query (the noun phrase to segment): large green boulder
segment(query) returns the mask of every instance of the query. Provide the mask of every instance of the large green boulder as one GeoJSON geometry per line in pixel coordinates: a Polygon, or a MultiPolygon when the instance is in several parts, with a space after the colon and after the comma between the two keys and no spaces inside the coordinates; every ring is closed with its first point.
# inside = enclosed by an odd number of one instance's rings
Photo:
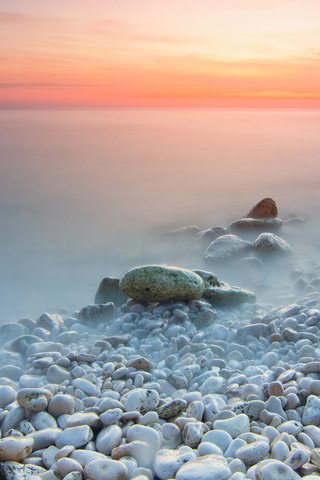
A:
{"type": "Polygon", "coordinates": [[[156,302],[164,302],[172,300],[177,301],[182,300],[184,301],[201,298],[204,291],[205,286],[201,277],[192,271],[187,269],[172,266],[150,265],[130,269],[120,280],[120,288],[126,295],[138,302],[146,304],[156,302]]]}

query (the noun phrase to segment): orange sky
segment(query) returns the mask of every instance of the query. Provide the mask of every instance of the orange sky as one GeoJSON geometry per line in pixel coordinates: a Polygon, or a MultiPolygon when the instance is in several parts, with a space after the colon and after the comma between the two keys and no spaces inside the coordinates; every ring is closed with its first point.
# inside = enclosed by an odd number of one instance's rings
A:
{"type": "Polygon", "coordinates": [[[320,0],[314,0],[39,0],[0,0],[0,107],[102,107],[106,106],[119,107],[133,106],[138,107],[209,107],[213,106],[248,107],[295,107],[320,108],[320,0]]]}

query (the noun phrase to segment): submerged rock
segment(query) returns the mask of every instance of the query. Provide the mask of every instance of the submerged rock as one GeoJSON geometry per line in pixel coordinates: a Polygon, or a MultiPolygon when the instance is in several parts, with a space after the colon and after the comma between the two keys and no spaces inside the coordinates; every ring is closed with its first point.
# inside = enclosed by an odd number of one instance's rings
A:
{"type": "Polygon", "coordinates": [[[197,236],[200,240],[206,241],[210,242],[221,236],[228,234],[228,229],[222,226],[214,226],[210,228],[199,232],[197,236]]]}
{"type": "Polygon", "coordinates": [[[272,252],[276,253],[285,253],[287,254],[291,252],[290,246],[285,240],[278,236],[274,234],[270,233],[263,233],[258,236],[253,245],[253,247],[256,251],[264,253],[268,253],[272,252]]]}
{"type": "Polygon", "coordinates": [[[206,251],[205,256],[205,260],[210,263],[219,262],[223,262],[234,259],[243,257],[252,250],[252,243],[242,240],[239,236],[229,234],[218,238],[211,243],[206,251]]]}
{"type": "Polygon", "coordinates": [[[279,229],[282,225],[282,220],[278,218],[260,218],[262,219],[256,218],[242,218],[232,222],[229,226],[229,230],[236,230],[240,229],[245,230],[254,230],[254,229],[267,231],[271,231],[279,229]]]}
{"type": "Polygon", "coordinates": [[[278,215],[278,209],[275,201],[271,198],[265,198],[260,201],[251,209],[247,215],[248,218],[276,218],[278,215]]]}
{"type": "Polygon", "coordinates": [[[120,279],[110,277],[106,277],[102,279],[102,280],[97,290],[95,297],[95,304],[105,304],[111,302],[118,306],[120,306],[127,302],[128,298],[122,291],[119,286],[120,279]]]}
{"type": "Polygon", "coordinates": [[[159,238],[167,240],[185,240],[190,238],[194,238],[200,232],[200,228],[197,226],[186,226],[179,228],[175,229],[162,233],[159,238]]]}
{"type": "Polygon", "coordinates": [[[252,303],[256,301],[256,297],[254,293],[248,290],[238,287],[234,286],[230,286],[227,284],[222,285],[224,286],[218,287],[214,287],[206,288],[204,292],[203,297],[204,298],[214,305],[236,305],[247,302],[252,303]]]}
{"type": "Polygon", "coordinates": [[[189,300],[201,298],[204,288],[204,282],[200,276],[190,270],[171,266],[149,265],[130,269],[123,277],[120,281],[120,287],[124,293],[138,302],[146,303],[161,302],[172,300],[189,300]]]}

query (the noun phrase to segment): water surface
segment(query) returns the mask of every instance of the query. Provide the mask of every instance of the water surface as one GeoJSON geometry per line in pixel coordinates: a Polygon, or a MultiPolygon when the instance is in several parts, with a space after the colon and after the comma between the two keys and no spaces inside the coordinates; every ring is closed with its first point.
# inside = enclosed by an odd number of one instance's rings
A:
{"type": "MultiPolygon", "coordinates": [[[[92,302],[97,285],[103,276],[120,274],[126,268],[140,263],[166,260],[167,253],[152,248],[152,238],[163,230],[194,223],[203,229],[219,223],[223,225],[247,212],[261,197],[272,196],[278,201],[281,217],[291,214],[303,215],[307,220],[300,232],[305,239],[306,257],[318,254],[319,187],[320,111],[158,110],[4,111],[0,113],[1,174],[0,179],[0,261],[1,269],[0,286],[1,322],[16,320],[22,317],[39,315],[42,311],[56,311],[62,308],[75,309],[92,302]]],[[[180,251],[176,263],[197,267],[187,252],[180,251]]]]}

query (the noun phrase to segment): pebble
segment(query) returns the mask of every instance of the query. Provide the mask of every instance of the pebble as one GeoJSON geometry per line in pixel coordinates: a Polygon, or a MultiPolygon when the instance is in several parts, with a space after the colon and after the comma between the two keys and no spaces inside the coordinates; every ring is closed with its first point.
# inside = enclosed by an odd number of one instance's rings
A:
{"type": "Polygon", "coordinates": [[[131,411],[136,410],[142,413],[145,413],[156,409],[158,405],[159,401],[159,395],[157,391],[153,389],[147,389],[137,388],[128,394],[125,400],[125,407],[127,411],[131,411]]]}
{"type": "Polygon", "coordinates": [[[232,473],[226,461],[223,456],[219,455],[210,454],[189,461],[180,467],[175,477],[178,480],[228,480],[231,476],[232,473]]]}
{"type": "Polygon", "coordinates": [[[90,427],[86,425],[81,426],[66,428],[66,429],[58,434],[55,439],[55,443],[58,448],[61,448],[67,445],[71,445],[75,447],[75,448],[79,448],[87,444],[93,437],[93,433],[90,427]]]}
{"type": "Polygon", "coordinates": [[[31,438],[16,436],[10,436],[5,438],[0,439],[0,461],[4,462],[9,460],[19,462],[23,460],[29,456],[32,451],[34,443],[33,439],[31,438]]]}
{"type": "Polygon", "coordinates": [[[115,447],[119,446],[122,436],[122,431],[120,427],[116,425],[112,425],[101,430],[97,436],[96,441],[96,449],[97,451],[106,455],[110,455],[112,451],[115,447]]]}
{"type": "Polygon", "coordinates": [[[16,393],[15,389],[10,386],[3,385],[5,386],[0,386],[0,408],[4,408],[5,407],[11,403],[16,399],[16,393]]]}
{"type": "Polygon", "coordinates": [[[250,431],[250,422],[248,416],[244,414],[241,414],[234,417],[228,419],[222,420],[216,420],[213,425],[215,429],[223,430],[230,434],[232,438],[236,438],[243,433],[250,431]]]}
{"type": "Polygon", "coordinates": [[[235,456],[244,462],[246,466],[251,466],[257,463],[262,460],[268,455],[270,447],[268,442],[262,441],[255,441],[246,446],[241,447],[236,451],[235,456]]]}
{"type": "Polygon", "coordinates": [[[153,468],[157,476],[161,480],[168,480],[175,477],[176,474],[182,465],[191,460],[196,458],[196,454],[190,449],[190,451],[186,451],[183,449],[174,450],[168,449],[162,449],[157,452],[153,465],[153,468]]]}
{"type": "Polygon", "coordinates": [[[46,409],[48,405],[48,400],[53,396],[49,390],[38,388],[23,388],[18,391],[17,396],[17,401],[20,406],[32,412],[37,412],[42,411],[46,409]]]}
{"type": "Polygon", "coordinates": [[[85,476],[91,480],[104,480],[108,478],[115,480],[127,480],[127,466],[122,462],[118,462],[107,458],[105,459],[94,459],[88,462],[84,468],[84,472],[85,476]]]}

